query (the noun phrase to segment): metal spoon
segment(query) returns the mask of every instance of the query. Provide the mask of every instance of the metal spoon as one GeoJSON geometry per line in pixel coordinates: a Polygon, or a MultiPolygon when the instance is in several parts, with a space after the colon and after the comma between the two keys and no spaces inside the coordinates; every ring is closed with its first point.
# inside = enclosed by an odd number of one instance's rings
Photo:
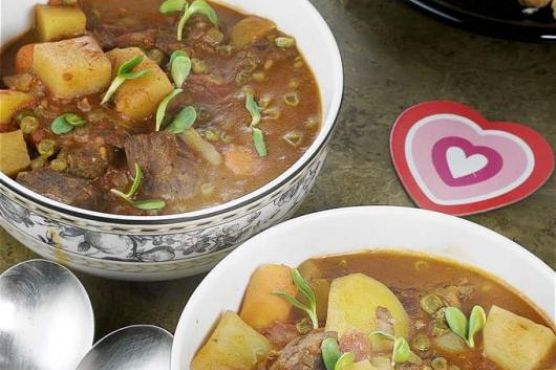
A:
{"type": "Polygon", "coordinates": [[[31,260],[14,266],[0,275],[0,369],[37,370],[74,370],[76,366],[91,347],[94,336],[94,316],[90,300],[85,290],[77,278],[67,269],[59,264],[42,260],[31,260]]]}
{"type": "Polygon", "coordinates": [[[120,329],[109,334],[97,342],[91,350],[80,363],[76,370],[170,370],[171,350],[173,338],[172,334],[165,330],[155,326],[137,325],[120,329]]]}

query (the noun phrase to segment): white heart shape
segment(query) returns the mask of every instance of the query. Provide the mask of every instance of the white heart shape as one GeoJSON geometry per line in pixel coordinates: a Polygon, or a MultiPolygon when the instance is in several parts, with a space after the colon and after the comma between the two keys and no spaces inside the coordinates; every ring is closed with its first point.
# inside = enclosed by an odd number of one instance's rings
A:
{"type": "Polygon", "coordinates": [[[484,168],[488,163],[487,157],[481,154],[475,154],[468,157],[465,153],[464,150],[458,147],[450,147],[446,152],[446,159],[451,174],[454,179],[457,179],[477,172],[484,168]]]}

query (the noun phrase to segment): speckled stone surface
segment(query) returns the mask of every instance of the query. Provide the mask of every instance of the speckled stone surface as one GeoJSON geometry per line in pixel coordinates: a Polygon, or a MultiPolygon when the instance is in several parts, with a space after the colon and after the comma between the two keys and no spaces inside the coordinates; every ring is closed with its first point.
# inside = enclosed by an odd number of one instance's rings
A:
{"type": "MultiPolygon", "coordinates": [[[[352,0],[345,10],[338,0],[312,0],[330,25],[338,40],[344,58],[346,83],[344,103],[328,160],[310,196],[299,211],[299,215],[331,208],[358,205],[381,204],[409,206],[413,205],[401,186],[391,165],[388,148],[388,138],[392,123],[402,110],[418,102],[435,99],[451,99],[474,106],[490,119],[521,122],[539,130],[556,148],[556,45],[525,44],[484,37],[446,26],[410,9],[402,1],[384,0],[352,0]]],[[[97,322],[97,337],[125,325],[138,323],[155,324],[174,331],[180,312],[202,276],[173,282],[141,284],[109,281],[79,274],[93,301],[97,322]]],[[[468,218],[510,238],[527,248],[554,268],[556,263],[556,182],[553,176],[544,187],[528,199],[506,208],[468,218]]],[[[0,229],[0,271],[34,256],[0,229]]]]}

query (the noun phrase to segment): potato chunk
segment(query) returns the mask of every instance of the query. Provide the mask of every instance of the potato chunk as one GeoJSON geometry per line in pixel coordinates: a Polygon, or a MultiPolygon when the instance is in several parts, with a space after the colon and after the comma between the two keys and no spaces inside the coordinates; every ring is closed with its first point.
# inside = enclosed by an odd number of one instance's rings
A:
{"type": "Polygon", "coordinates": [[[30,94],[18,91],[12,90],[0,90],[0,124],[9,123],[12,119],[15,114],[20,110],[32,104],[34,100],[33,96],[30,94]]]}
{"type": "Polygon", "coordinates": [[[288,318],[292,308],[291,304],[282,298],[271,293],[277,290],[283,291],[295,297],[297,293],[297,289],[293,283],[291,276],[291,268],[284,265],[265,265],[258,268],[252,276],[246,291],[245,296],[240,313],[240,317],[249,325],[258,330],[266,328],[272,325],[277,321],[285,322],[288,318]]]}
{"type": "Polygon", "coordinates": [[[35,45],[34,50],[33,70],[55,97],[69,99],[96,93],[104,90],[111,81],[111,63],[95,40],[90,36],[83,37],[50,43],[43,43],[35,45]]]}
{"type": "Polygon", "coordinates": [[[4,133],[0,133],[0,171],[9,176],[12,176],[25,169],[30,165],[30,159],[25,141],[21,130],[4,133]]]}
{"type": "Polygon", "coordinates": [[[115,95],[114,99],[116,110],[133,120],[139,120],[151,116],[156,110],[159,104],[173,89],[172,85],[166,74],[157,64],[147,57],[139,48],[132,47],[123,49],[115,49],[107,53],[112,63],[114,76],[116,74],[119,67],[124,63],[136,56],[141,55],[145,56],[142,63],[135,67],[134,71],[148,70],[151,72],[139,79],[126,81],[118,90],[115,95]]]}
{"type": "Polygon", "coordinates": [[[276,29],[276,25],[272,22],[268,20],[254,16],[249,16],[235,24],[231,32],[231,39],[232,45],[238,48],[241,48],[257,41],[263,38],[270,32],[276,29]]]}
{"type": "Polygon", "coordinates": [[[35,5],[36,27],[42,41],[50,41],[79,36],[84,34],[86,26],[86,17],[82,10],[76,7],[43,5],[35,5]]]}
{"type": "Polygon", "coordinates": [[[556,337],[554,333],[550,328],[537,324],[530,320],[503,309],[497,306],[493,306],[490,310],[483,333],[484,345],[484,353],[486,357],[494,362],[501,368],[508,370],[528,370],[541,369],[541,367],[553,351],[556,344],[556,337]]]}
{"type": "Polygon", "coordinates": [[[334,279],[330,287],[328,306],[328,315],[326,325],[326,331],[336,331],[339,337],[347,333],[355,331],[369,334],[377,328],[377,308],[382,307],[388,310],[393,320],[393,328],[396,336],[402,336],[407,338],[409,330],[409,318],[402,304],[390,289],[380,282],[364,274],[357,273],[334,279]]]}
{"type": "Polygon", "coordinates": [[[220,370],[224,369],[237,370],[251,370],[257,363],[260,358],[265,356],[271,350],[271,344],[266,338],[257,332],[240,319],[234,312],[228,311],[224,313],[217,326],[205,345],[198,351],[191,364],[191,370],[220,370]]]}

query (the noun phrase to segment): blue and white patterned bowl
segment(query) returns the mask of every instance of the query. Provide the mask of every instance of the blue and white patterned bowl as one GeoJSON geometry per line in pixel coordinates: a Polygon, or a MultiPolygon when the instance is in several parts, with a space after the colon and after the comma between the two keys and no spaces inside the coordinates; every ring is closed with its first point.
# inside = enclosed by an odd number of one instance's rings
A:
{"type": "MultiPolygon", "coordinates": [[[[235,7],[243,11],[271,19],[284,31],[296,37],[300,48],[313,70],[320,87],[324,118],[321,131],[306,153],[291,167],[277,178],[254,192],[227,203],[203,210],[182,214],[150,217],[113,215],[85,210],[57,202],[30,191],[0,172],[0,225],[26,246],[42,256],[85,272],[111,278],[135,280],[163,280],[187,276],[207,271],[235,247],[259,232],[290,217],[308,193],[323,164],[327,151],[327,145],[334,128],[343,93],[343,68],[337,44],[328,26],[313,6],[306,0],[224,0],[225,4],[235,7]]],[[[1,33],[3,42],[27,29],[32,18],[31,11],[37,0],[21,0],[16,3],[10,0],[0,0],[2,17],[1,33]]]]}

